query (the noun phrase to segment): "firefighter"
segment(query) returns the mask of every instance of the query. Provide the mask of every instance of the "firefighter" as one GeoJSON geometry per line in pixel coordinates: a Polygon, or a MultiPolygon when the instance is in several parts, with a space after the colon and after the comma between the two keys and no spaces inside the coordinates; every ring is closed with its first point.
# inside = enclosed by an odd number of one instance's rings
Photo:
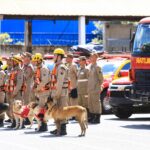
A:
{"type": "Polygon", "coordinates": [[[46,131],[48,130],[46,121],[44,120],[45,108],[44,109],[45,104],[47,101],[47,99],[50,93],[50,72],[48,68],[44,65],[43,61],[43,57],[41,53],[36,53],[33,57],[34,63],[36,64],[36,68],[34,76],[34,84],[33,89],[35,93],[35,95],[39,100],[38,104],[39,102],[40,110],[38,115],[37,115],[39,118],[41,122],[40,128],[37,131],[43,132],[41,131],[46,131]]]}
{"type": "MultiPolygon", "coordinates": [[[[12,121],[12,124],[9,126],[7,127],[14,128],[16,123],[15,122],[12,109],[12,105],[14,101],[14,100],[18,99],[23,101],[24,83],[23,71],[20,66],[20,64],[22,61],[21,57],[19,56],[21,55],[13,55],[11,59],[12,63],[12,67],[13,67],[11,71],[10,72],[10,73],[7,85],[7,90],[9,99],[10,107],[10,114],[12,118],[11,117],[12,121]]],[[[24,128],[24,126],[21,127],[24,128]]]]}
{"type": "MultiPolygon", "coordinates": [[[[7,57],[9,58],[5,58],[7,67],[8,68],[4,71],[6,72],[5,85],[5,91],[6,95],[5,99],[6,97],[6,102],[10,105],[11,104],[11,100],[10,95],[8,88],[9,81],[10,73],[13,67],[12,66],[12,61],[11,57],[7,57]]],[[[11,122],[11,120],[13,117],[12,110],[11,112],[10,106],[9,108],[6,112],[6,113],[8,117],[7,121],[6,119],[5,122],[11,122]]]]}
{"type": "Polygon", "coordinates": [[[32,55],[31,53],[26,52],[24,53],[23,54],[23,65],[24,77],[26,89],[25,88],[24,99],[24,104],[26,105],[31,101],[31,97],[32,91],[33,83],[34,69],[31,63],[32,55]]]}
{"type": "Polygon", "coordinates": [[[86,57],[84,56],[80,56],[79,59],[79,63],[80,65],[77,76],[78,78],[77,82],[78,96],[78,104],[86,108],[88,113],[88,95],[87,91],[88,79],[88,69],[86,67],[86,57]]]}
{"type": "MultiPolygon", "coordinates": [[[[3,71],[1,67],[3,63],[2,64],[2,59],[0,56],[0,113],[2,111],[4,104],[5,97],[4,84],[6,73],[5,75],[4,69],[3,71]]],[[[5,117],[4,113],[1,113],[0,116],[0,127],[3,127],[4,125],[3,120],[4,122],[4,117],[5,117]]]]}
{"type": "Polygon", "coordinates": [[[77,91],[77,70],[78,72],[77,64],[73,63],[73,54],[69,53],[68,55],[67,53],[66,63],[67,61],[68,73],[70,85],[68,86],[70,86],[69,89],[69,100],[68,104],[72,106],[75,105],[79,104],[78,103],[77,96],[78,96],[77,91]]]}
{"type": "Polygon", "coordinates": [[[94,52],[90,55],[90,59],[91,63],[88,67],[89,68],[88,85],[88,102],[89,110],[91,118],[89,121],[90,123],[95,124],[100,123],[100,119],[102,111],[100,99],[100,94],[101,86],[103,82],[103,75],[101,69],[97,64],[96,62],[98,57],[98,54],[95,52],[94,52]]]}
{"type": "MultiPolygon", "coordinates": [[[[31,63],[32,55],[31,53],[27,52],[26,52],[22,54],[23,58],[23,63],[24,79],[25,89],[23,97],[24,101],[25,106],[26,105],[31,101],[32,101],[33,93],[32,91],[33,83],[34,69],[31,63]]],[[[27,118],[25,118],[25,125],[29,125],[30,123],[29,119],[27,118]]]]}
{"type": "MultiPolygon", "coordinates": [[[[68,96],[68,69],[65,64],[63,64],[62,60],[63,60],[65,53],[63,49],[59,48],[58,48],[54,50],[54,60],[55,66],[53,70],[52,69],[51,78],[51,96],[55,102],[58,107],[63,107],[68,106],[67,100],[68,96]]],[[[67,134],[66,129],[66,120],[62,120],[61,123],[61,128],[60,135],[65,135],[67,134]]],[[[57,134],[57,130],[53,130],[55,131],[50,131],[51,134],[57,134]]]]}

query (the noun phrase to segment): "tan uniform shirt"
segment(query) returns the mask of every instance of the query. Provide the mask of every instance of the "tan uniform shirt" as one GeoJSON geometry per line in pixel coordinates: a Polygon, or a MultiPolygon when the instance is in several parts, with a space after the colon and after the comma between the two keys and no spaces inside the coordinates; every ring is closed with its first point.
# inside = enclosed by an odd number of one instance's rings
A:
{"type": "Polygon", "coordinates": [[[34,69],[32,65],[33,64],[28,64],[23,66],[24,76],[24,81],[26,88],[24,94],[24,100],[25,104],[28,104],[31,99],[31,94],[33,94],[32,91],[33,83],[34,69]]]}
{"type": "Polygon", "coordinates": [[[17,72],[14,82],[16,86],[15,87],[14,92],[13,90],[13,95],[17,95],[20,91],[21,92],[23,84],[24,77],[23,76],[23,70],[18,66],[16,67],[11,71],[17,71],[17,72]]]}
{"type": "Polygon", "coordinates": [[[78,73],[77,77],[78,76],[77,84],[78,86],[77,85],[78,89],[77,87],[78,91],[78,94],[87,94],[87,90],[88,80],[88,74],[89,70],[85,67],[81,68],[79,68],[78,73]]]}
{"type": "Polygon", "coordinates": [[[4,89],[5,78],[6,76],[5,72],[2,70],[0,70],[0,103],[4,103],[5,96],[5,92],[3,91],[4,89]]]}
{"type": "Polygon", "coordinates": [[[0,87],[3,86],[4,86],[6,74],[5,73],[3,70],[0,70],[0,87]]]}
{"type": "Polygon", "coordinates": [[[88,92],[91,93],[100,92],[101,88],[101,84],[103,83],[103,75],[100,67],[96,64],[93,65],[91,64],[88,66],[89,70],[88,85],[88,92]]]}
{"type": "MultiPolygon", "coordinates": [[[[38,92],[39,91],[44,87],[46,86],[44,85],[47,85],[50,81],[50,72],[48,68],[44,65],[42,65],[40,71],[40,84],[38,84],[36,90],[38,94],[38,92]]],[[[39,94],[43,94],[41,93],[39,93],[39,94]]]]}
{"type": "Polygon", "coordinates": [[[53,97],[56,102],[58,106],[63,107],[69,105],[67,104],[68,90],[68,68],[63,64],[59,64],[57,67],[56,80],[57,78],[56,89],[54,90],[52,90],[51,96],[53,97]]]}
{"type": "Polygon", "coordinates": [[[70,82],[70,88],[72,89],[77,88],[77,65],[74,63],[68,65],[68,70],[69,68],[68,74],[70,82]]]}
{"type": "Polygon", "coordinates": [[[62,96],[66,96],[68,91],[68,71],[67,67],[63,64],[60,64],[57,69],[57,73],[56,76],[57,80],[56,89],[56,94],[58,97],[62,96]]]}
{"type": "Polygon", "coordinates": [[[32,83],[33,85],[33,83],[34,69],[32,65],[33,64],[27,64],[29,65],[24,65],[23,69],[24,73],[24,75],[25,83],[27,87],[31,85],[32,83]]]}

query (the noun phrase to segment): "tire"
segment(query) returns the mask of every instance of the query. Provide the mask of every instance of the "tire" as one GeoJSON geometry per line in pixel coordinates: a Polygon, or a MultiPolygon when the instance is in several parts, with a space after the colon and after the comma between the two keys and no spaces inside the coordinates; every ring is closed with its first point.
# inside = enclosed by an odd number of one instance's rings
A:
{"type": "Polygon", "coordinates": [[[101,93],[100,98],[102,106],[102,113],[107,114],[108,114],[112,113],[112,109],[109,103],[109,101],[107,95],[107,90],[105,90],[101,93]]]}
{"type": "Polygon", "coordinates": [[[114,107],[113,106],[112,111],[114,114],[116,116],[121,119],[128,119],[133,113],[133,108],[131,107],[123,107],[125,108],[121,107],[114,107]]]}

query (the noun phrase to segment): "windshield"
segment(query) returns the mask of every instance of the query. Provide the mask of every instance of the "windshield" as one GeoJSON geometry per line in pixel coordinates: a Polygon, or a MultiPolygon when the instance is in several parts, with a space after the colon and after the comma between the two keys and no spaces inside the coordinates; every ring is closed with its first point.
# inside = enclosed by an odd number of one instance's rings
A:
{"type": "Polygon", "coordinates": [[[115,62],[111,63],[100,63],[100,65],[102,69],[103,75],[113,75],[117,69],[119,67],[120,63],[116,63],[115,62]]]}
{"type": "Polygon", "coordinates": [[[150,54],[150,24],[140,24],[137,29],[137,30],[134,41],[133,52],[135,54],[150,54]]]}

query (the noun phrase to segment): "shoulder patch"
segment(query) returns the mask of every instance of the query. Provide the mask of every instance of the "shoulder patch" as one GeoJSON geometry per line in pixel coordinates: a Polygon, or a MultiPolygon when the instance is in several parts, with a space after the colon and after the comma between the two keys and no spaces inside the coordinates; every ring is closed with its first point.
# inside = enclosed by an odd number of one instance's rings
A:
{"type": "Polygon", "coordinates": [[[60,64],[60,68],[64,70],[67,70],[67,67],[66,66],[62,64],[61,66],[60,64]]]}

